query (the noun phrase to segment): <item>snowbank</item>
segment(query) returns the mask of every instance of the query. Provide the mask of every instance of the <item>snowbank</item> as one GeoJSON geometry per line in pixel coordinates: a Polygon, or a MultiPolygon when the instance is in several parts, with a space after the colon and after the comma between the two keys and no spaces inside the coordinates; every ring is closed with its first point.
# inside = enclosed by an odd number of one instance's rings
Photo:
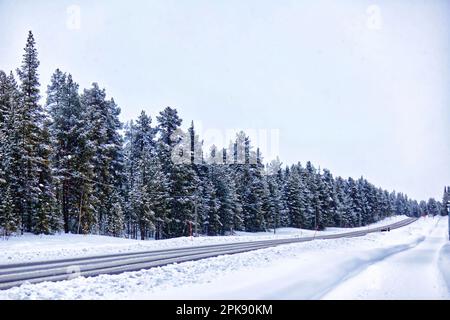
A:
{"type": "Polygon", "coordinates": [[[450,293],[443,278],[443,273],[449,275],[450,260],[447,252],[441,248],[448,247],[448,229],[447,218],[435,218],[436,222],[423,241],[407,250],[398,253],[371,265],[347,281],[340,283],[323,298],[330,299],[441,299],[450,299],[450,293]],[[439,267],[439,258],[441,258],[441,267],[439,267]]]}
{"type": "Polygon", "coordinates": [[[449,243],[445,245],[444,245],[439,253],[438,265],[443,278],[446,283],[448,292],[450,292],[450,243],[449,243]]]}
{"type": "MultiPolygon", "coordinates": [[[[0,238],[0,264],[5,264],[59,259],[77,257],[82,257],[106,254],[133,252],[195,246],[233,242],[240,242],[251,241],[256,239],[261,240],[289,238],[310,236],[314,235],[315,231],[292,228],[279,228],[275,235],[270,232],[260,232],[256,233],[238,232],[236,236],[200,237],[195,238],[185,237],[157,241],[153,240],[148,240],[144,241],[93,235],[78,235],[70,234],[48,235],[36,235],[28,234],[18,237],[12,237],[7,240],[0,238]]],[[[370,226],[371,227],[385,225],[406,219],[406,216],[393,216],[370,226]]],[[[326,234],[344,232],[348,232],[350,229],[336,228],[331,228],[325,231],[317,232],[317,234],[326,234]]],[[[360,228],[352,228],[351,230],[362,229],[360,228]]]]}
{"type": "Polygon", "coordinates": [[[0,299],[187,299],[313,299],[320,298],[343,281],[363,270],[368,266],[386,258],[414,247],[421,243],[437,225],[437,219],[429,218],[421,218],[420,220],[403,228],[384,233],[373,233],[364,237],[323,240],[287,245],[228,256],[221,256],[198,261],[189,262],[116,275],[104,275],[92,278],[81,278],[55,283],[27,284],[4,291],[0,291],[0,299]]]}

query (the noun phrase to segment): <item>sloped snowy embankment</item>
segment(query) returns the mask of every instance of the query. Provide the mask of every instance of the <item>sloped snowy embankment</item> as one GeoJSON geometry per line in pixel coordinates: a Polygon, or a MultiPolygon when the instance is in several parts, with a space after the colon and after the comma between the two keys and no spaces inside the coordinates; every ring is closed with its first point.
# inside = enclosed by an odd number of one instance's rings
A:
{"type": "MultiPolygon", "coordinates": [[[[181,247],[185,247],[234,242],[239,242],[256,240],[291,238],[309,236],[313,235],[315,231],[290,228],[280,228],[275,235],[268,232],[251,233],[241,232],[237,232],[238,236],[208,237],[200,237],[196,238],[184,237],[159,241],[149,240],[145,241],[90,235],[86,236],[80,235],[63,234],[50,236],[39,236],[28,234],[18,237],[12,237],[7,240],[0,238],[0,265],[4,264],[61,259],[66,258],[92,256],[106,254],[146,251],[181,247]]],[[[405,216],[393,216],[369,227],[390,224],[408,218],[405,216]]],[[[325,234],[352,231],[361,228],[346,229],[332,228],[329,230],[316,233],[319,234],[325,234]]]]}
{"type": "Polygon", "coordinates": [[[412,249],[424,242],[434,229],[447,222],[445,218],[421,218],[420,220],[406,227],[388,232],[371,234],[364,237],[343,239],[323,240],[282,246],[229,256],[223,256],[151,269],[117,275],[105,275],[93,278],[81,278],[55,283],[28,284],[0,292],[0,299],[188,299],[314,299],[321,298],[338,286],[367,268],[387,258],[412,249]]]}
{"type": "Polygon", "coordinates": [[[447,289],[450,293],[450,242],[443,246],[439,254],[439,258],[438,262],[439,264],[439,268],[445,282],[446,282],[447,289]]]}
{"type": "Polygon", "coordinates": [[[449,252],[445,250],[448,240],[447,236],[448,232],[447,218],[436,219],[436,223],[422,242],[410,249],[388,257],[379,263],[373,264],[348,281],[340,284],[323,298],[328,299],[449,299],[449,292],[443,276],[448,275],[449,265],[449,252]]]}

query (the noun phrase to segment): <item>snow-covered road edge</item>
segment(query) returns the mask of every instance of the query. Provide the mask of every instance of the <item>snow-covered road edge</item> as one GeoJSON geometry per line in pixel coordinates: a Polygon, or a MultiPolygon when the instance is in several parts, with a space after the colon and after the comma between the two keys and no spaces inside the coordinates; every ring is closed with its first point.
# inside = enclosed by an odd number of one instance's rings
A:
{"type": "Polygon", "coordinates": [[[321,292],[311,297],[313,299],[320,299],[338,285],[343,282],[357,275],[371,265],[381,261],[393,255],[412,249],[425,240],[425,236],[420,236],[412,241],[412,242],[379,249],[375,249],[365,252],[364,257],[356,257],[345,262],[336,268],[340,270],[340,275],[335,278],[334,282],[326,286],[326,288],[321,292]]]}
{"type": "MultiPolygon", "coordinates": [[[[144,241],[93,235],[84,236],[71,234],[49,235],[43,235],[39,236],[27,234],[20,237],[13,237],[8,240],[0,239],[0,265],[46,261],[67,258],[77,258],[111,254],[142,252],[153,250],[161,250],[177,248],[219,244],[237,242],[243,242],[260,240],[288,239],[315,235],[316,231],[290,228],[280,228],[276,235],[265,232],[252,233],[238,232],[236,236],[199,237],[195,238],[184,237],[154,241],[150,240],[144,241]]],[[[387,225],[408,218],[404,216],[393,216],[366,227],[346,229],[342,228],[329,228],[329,230],[316,232],[319,235],[342,233],[387,225]]]]}
{"type": "Polygon", "coordinates": [[[450,295],[450,242],[442,247],[439,253],[439,257],[438,262],[439,269],[446,283],[448,291],[450,295]]]}
{"type": "Polygon", "coordinates": [[[389,232],[371,234],[363,237],[328,240],[320,240],[304,243],[286,245],[239,254],[205,259],[200,261],[193,261],[145,270],[114,275],[104,275],[92,278],[81,278],[55,283],[28,284],[0,292],[0,299],[187,299],[319,299],[343,281],[358,274],[369,266],[388,257],[412,248],[418,245],[435,225],[435,219],[422,219],[406,227],[389,232]]]}
{"type": "MultiPolygon", "coordinates": [[[[295,251],[306,244],[293,244],[275,248],[270,248],[234,255],[226,255],[202,260],[170,265],[136,272],[129,272],[117,275],[103,275],[91,278],[77,278],[72,280],[59,282],[50,282],[34,285],[28,284],[0,292],[0,299],[118,299],[172,299],[166,296],[158,297],[158,289],[169,289],[192,285],[197,283],[206,284],[218,277],[237,271],[241,268],[249,270],[264,267],[265,264],[277,261],[280,257],[288,257],[295,251]],[[128,287],[134,287],[133,290],[123,290],[128,287]],[[206,277],[201,276],[205,271],[206,277]]],[[[319,299],[341,282],[356,275],[370,265],[397,253],[410,249],[423,241],[424,237],[420,236],[402,244],[359,252],[350,258],[346,258],[333,265],[337,273],[322,272],[317,280],[305,285],[301,280],[295,285],[302,288],[301,292],[284,291],[284,288],[278,292],[272,292],[268,299],[319,299]]],[[[325,248],[337,240],[319,240],[325,248]]],[[[204,299],[204,296],[195,297],[195,293],[190,299],[204,299]]],[[[346,241],[353,242],[352,238],[346,241]]],[[[181,297],[173,297],[177,299],[181,297]]]]}

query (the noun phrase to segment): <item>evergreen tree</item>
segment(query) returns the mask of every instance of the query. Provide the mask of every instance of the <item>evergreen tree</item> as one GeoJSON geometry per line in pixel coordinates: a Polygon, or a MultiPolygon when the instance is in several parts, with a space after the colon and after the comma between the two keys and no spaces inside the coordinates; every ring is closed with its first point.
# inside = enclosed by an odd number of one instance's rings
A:
{"type": "Polygon", "coordinates": [[[97,202],[94,219],[89,219],[93,222],[92,229],[98,233],[104,234],[108,217],[112,212],[112,208],[108,201],[114,193],[119,191],[123,182],[123,175],[122,170],[123,164],[122,143],[122,139],[118,131],[122,127],[119,118],[120,110],[115,103],[113,99],[106,100],[105,90],[101,90],[97,84],[93,83],[92,89],[85,89],[81,97],[81,101],[84,111],[83,117],[86,125],[85,129],[88,146],[91,150],[91,156],[88,160],[89,165],[93,170],[95,183],[93,187],[97,202]]]}
{"type": "Polygon", "coordinates": [[[42,106],[39,104],[40,96],[38,68],[39,64],[35,42],[32,32],[30,31],[28,36],[22,63],[21,68],[17,70],[20,81],[20,103],[17,112],[18,117],[17,124],[20,129],[20,150],[22,157],[23,172],[18,178],[18,182],[22,191],[23,189],[22,202],[19,209],[22,214],[22,231],[33,231],[33,217],[37,214],[36,210],[39,200],[39,186],[38,167],[39,163],[38,150],[41,137],[41,125],[45,117],[42,106]]]}
{"type": "Polygon", "coordinates": [[[434,198],[431,198],[428,200],[427,207],[428,214],[435,216],[440,214],[440,209],[438,203],[434,198]]]}
{"type": "Polygon", "coordinates": [[[199,180],[193,163],[191,163],[191,135],[183,133],[179,127],[183,121],[178,116],[176,109],[168,107],[157,116],[159,136],[158,143],[158,155],[161,160],[163,173],[167,178],[168,195],[167,202],[169,210],[167,219],[168,223],[164,227],[164,233],[169,237],[181,236],[189,234],[189,225],[195,224],[195,208],[200,203],[198,190],[199,180]]]}
{"type": "Polygon", "coordinates": [[[427,215],[428,213],[427,206],[427,202],[423,200],[422,199],[419,203],[419,212],[421,216],[427,215]]]}
{"type": "Polygon", "coordinates": [[[219,209],[223,207],[217,194],[217,190],[214,183],[214,176],[216,168],[202,164],[197,167],[200,181],[200,202],[197,209],[197,215],[201,217],[201,221],[197,221],[197,216],[195,223],[201,223],[203,234],[215,236],[223,233],[223,226],[219,209]]]}
{"type": "Polygon", "coordinates": [[[345,180],[340,177],[336,178],[336,201],[337,205],[335,213],[333,217],[333,225],[341,227],[349,227],[353,226],[355,222],[352,209],[352,201],[349,190],[349,187],[345,180]]]}
{"type": "Polygon", "coordinates": [[[238,133],[235,145],[235,162],[233,165],[235,173],[235,179],[239,179],[238,191],[242,206],[242,212],[245,230],[250,232],[263,231],[266,227],[264,218],[263,203],[264,185],[262,173],[261,159],[259,154],[252,152],[252,148],[249,137],[245,136],[246,135],[242,132],[238,133]],[[242,164],[242,154],[245,158],[242,164]]]}
{"type": "Polygon", "coordinates": [[[282,225],[282,221],[284,213],[283,196],[282,174],[281,163],[278,158],[270,162],[267,168],[267,184],[269,195],[269,205],[268,212],[266,220],[268,220],[268,226],[270,226],[275,230],[282,225]]]}
{"type": "Polygon", "coordinates": [[[48,121],[44,125],[40,138],[41,140],[38,146],[37,154],[39,161],[37,164],[38,172],[38,186],[39,190],[38,195],[38,199],[36,209],[36,213],[33,217],[33,232],[37,234],[50,234],[59,231],[61,226],[61,219],[56,200],[52,174],[50,167],[50,158],[52,151],[50,143],[50,134],[48,130],[48,121]]]}
{"type": "Polygon", "coordinates": [[[420,217],[420,210],[418,202],[415,200],[411,200],[410,203],[410,216],[415,217],[420,217]]]}
{"type": "Polygon", "coordinates": [[[305,224],[306,228],[311,229],[316,229],[321,221],[320,212],[322,202],[320,196],[321,185],[321,181],[318,179],[316,170],[310,161],[308,161],[304,170],[299,163],[297,167],[300,173],[300,175],[304,184],[304,188],[305,210],[304,209],[305,224]]]}
{"type": "Polygon", "coordinates": [[[336,216],[337,204],[337,200],[335,182],[333,176],[329,170],[324,169],[322,179],[322,207],[321,211],[323,216],[323,222],[325,226],[332,226],[334,223],[334,217],[336,216]]]}
{"type": "Polygon", "coordinates": [[[289,214],[290,226],[297,228],[304,228],[309,226],[305,224],[306,203],[308,200],[305,196],[305,187],[298,171],[295,166],[292,166],[289,172],[285,191],[286,193],[287,207],[289,214]]]}
{"type": "MultiPolygon", "coordinates": [[[[218,206],[217,211],[219,218],[221,228],[219,233],[223,235],[228,232],[233,233],[234,229],[241,230],[243,223],[241,216],[242,212],[242,208],[239,201],[237,200],[236,185],[232,175],[232,172],[228,165],[223,165],[223,159],[221,165],[218,159],[219,157],[216,146],[211,147],[209,162],[211,181],[214,186],[218,206]]],[[[226,158],[226,150],[223,150],[220,156],[226,158]]]]}
{"type": "MultiPolygon", "coordinates": [[[[128,207],[131,214],[128,214],[128,227],[129,231],[135,228],[130,226],[137,222],[141,239],[147,238],[150,233],[154,233],[156,239],[163,238],[163,225],[167,223],[166,219],[167,211],[166,200],[168,196],[168,188],[166,178],[163,173],[161,164],[157,156],[156,143],[155,139],[156,129],[151,127],[151,118],[142,112],[136,124],[131,123],[126,133],[128,141],[126,152],[127,160],[126,164],[127,170],[127,188],[129,194],[127,198],[130,204],[128,207]]],[[[133,237],[138,236],[135,230],[133,237]]]]}
{"type": "Polygon", "coordinates": [[[73,80],[71,74],[68,75],[57,69],[52,76],[50,84],[47,89],[47,109],[51,117],[51,121],[49,127],[51,138],[52,152],[51,159],[56,190],[56,195],[59,207],[63,217],[64,232],[68,233],[69,231],[76,232],[75,226],[76,226],[82,194],[80,190],[85,189],[85,184],[92,183],[82,178],[94,178],[86,172],[86,167],[89,165],[86,160],[89,156],[90,151],[86,150],[88,141],[84,132],[86,125],[83,120],[84,113],[78,92],[79,86],[73,80]]]}
{"type": "Polygon", "coordinates": [[[288,203],[288,183],[290,175],[290,170],[288,166],[283,170],[278,173],[278,178],[280,182],[281,194],[281,198],[282,210],[280,216],[280,226],[283,227],[287,227],[291,225],[290,218],[289,208],[288,203]]]}
{"type": "Polygon", "coordinates": [[[20,96],[18,88],[12,73],[8,76],[0,70],[0,155],[0,232],[6,237],[14,233],[20,229],[22,214],[21,209],[23,205],[23,193],[20,183],[22,182],[21,177],[23,171],[22,167],[23,161],[21,150],[19,119],[18,109],[19,111],[20,96]]]}
{"type": "Polygon", "coordinates": [[[112,236],[114,237],[118,237],[122,236],[123,231],[124,227],[124,217],[121,202],[119,195],[117,191],[115,191],[110,199],[111,203],[111,214],[107,218],[106,231],[106,235],[112,236]]]}

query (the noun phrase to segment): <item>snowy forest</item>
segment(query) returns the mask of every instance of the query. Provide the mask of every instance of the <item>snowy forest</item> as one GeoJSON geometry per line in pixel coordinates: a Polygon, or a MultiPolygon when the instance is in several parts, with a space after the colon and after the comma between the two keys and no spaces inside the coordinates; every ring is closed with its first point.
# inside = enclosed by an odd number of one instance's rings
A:
{"type": "Polygon", "coordinates": [[[327,169],[320,170],[309,162],[285,166],[277,159],[265,164],[261,153],[244,132],[240,132],[229,146],[214,146],[205,151],[192,123],[186,133],[181,129],[182,121],[175,108],[167,107],[156,115],[147,115],[144,110],[136,120],[123,124],[119,121],[120,109],[113,99],[107,99],[105,90],[96,83],[81,92],[79,86],[69,73],[56,69],[46,90],[46,101],[42,103],[39,76],[39,62],[33,34],[29,31],[21,65],[16,74],[0,71],[0,229],[3,236],[18,235],[25,233],[50,234],[61,232],[83,234],[96,234],[137,239],[162,239],[192,235],[226,235],[238,230],[252,232],[272,230],[281,227],[290,227],[322,230],[328,227],[350,227],[363,226],[393,215],[419,216],[445,214],[442,204],[434,199],[419,202],[402,193],[384,190],[372,184],[362,177],[357,179],[336,177],[327,169]]]}

